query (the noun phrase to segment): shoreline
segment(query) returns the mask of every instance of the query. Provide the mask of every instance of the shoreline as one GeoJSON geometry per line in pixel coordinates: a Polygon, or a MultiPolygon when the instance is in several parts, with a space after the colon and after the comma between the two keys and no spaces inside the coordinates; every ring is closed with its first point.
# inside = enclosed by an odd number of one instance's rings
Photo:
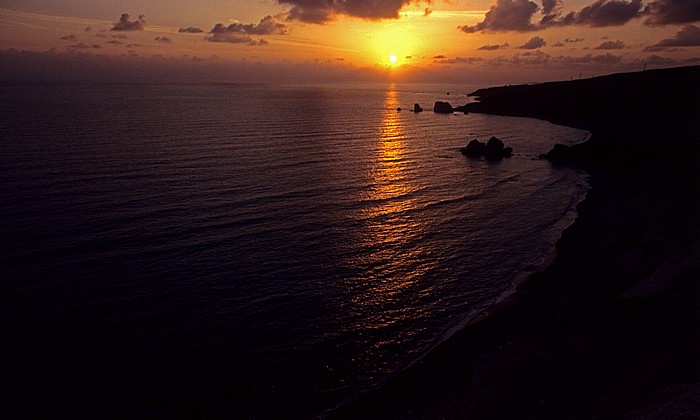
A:
{"type": "Polygon", "coordinates": [[[488,89],[474,92],[482,101],[467,105],[469,111],[536,118],[590,131],[590,139],[552,158],[556,161],[588,172],[590,188],[585,199],[577,205],[577,216],[557,240],[554,262],[543,270],[533,272],[511,296],[462,329],[386,385],[333,414],[338,418],[369,417],[438,417],[619,416],[650,412],[662,406],[674,413],[700,409],[699,398],[690,398],[700,387],[699,341],[690,333],[700,325],[697,283],[690,281],[700,273],[695,215],[698,170],[692,158],[697,147],[692,141],[698,131],[698,85],[700,66],[609,76],[578,81],[488,89]],[[689,196],[689,207],[675,209],[657,198],[677,200],[689,196]],[[668,153],[658,154],[658,140],[670,135],[673,141],[663,141],[668,153]],[[663,118],[638,119],[641,111],[663,118]]]}
{"type": "MultiPolygon", "coordinates": [[[[578,216],[577,206],[585,201],[587,195],[590,190],[590,175],[583,171],[573,167],[571,169],[579,172],[580,182],[586,187],[580,186],[578,192],[572,199],[573,203],[554,224],[564,223],[565,227],[561,230],[557,239],[545,253],[523,268],[521,272],[513,278],[512,287],[501,294],[492,305],[475,313],[468,315],[462,320],[444,331],[430,348],[403,367],[372,387],[341,401],[332,407],[326,409],[313,418],[331,418],[348,407],[363,399],[366,395],[376,392],[402,375],[406,371],[411,369],[414,365],[419,364],[435,350],[450,340],[456,335],[477,324],[482,322],[513,305],[517,304],[519,300],[520,288],[529,282],[535,276],[555,263],[558,254],[557,243],[565,231],[574,224],[578,216]]],[[[582,144],[589,140],[591,136],[590,131],[585,140],[571,144],[573,145],[582,144]]]]}

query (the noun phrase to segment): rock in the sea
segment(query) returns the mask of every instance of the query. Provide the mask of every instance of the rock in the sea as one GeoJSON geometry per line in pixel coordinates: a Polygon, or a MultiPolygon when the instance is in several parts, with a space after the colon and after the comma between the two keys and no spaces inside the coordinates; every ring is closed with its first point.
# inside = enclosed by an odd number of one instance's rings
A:
{"type": "Polygon", "coordinates": [[[466,147],[459,149],[463,154],[470,157],[478,157],[482,156],[484,151],[487,145],[483,143],[476,139],[475,140],[470,141],[466,147]]]}
{"type": "Polygon", "coordinates": [[[486,144],[476,139],[470,141],[466,147],[460,149],[461,153],[467,156],[477,158],[483,156],[488,159],[500,159],[504,157],[511,157],[513,150],[511,147],[504,147],[503,141],[493,136],[486,144]]]}
{"type": "Polygon", "coordinates": [[[419,104],[415,102],[413,111],[417,113],[418,112],[422,112],[423,110],[419,104]]]}
{"type": "Polygon", "coordinates": [[[402,109],[403,108],[399,107],[397,109],[398,112],[402,111],[402,109]]]}
{"type": "Polygon", "coordinates": [[[444,113],[449,114],[454,113],[454,109],[450,103],[449,102],[445,102],[437,101],[434,106],[434,112],[437,113],[444,113]]]}

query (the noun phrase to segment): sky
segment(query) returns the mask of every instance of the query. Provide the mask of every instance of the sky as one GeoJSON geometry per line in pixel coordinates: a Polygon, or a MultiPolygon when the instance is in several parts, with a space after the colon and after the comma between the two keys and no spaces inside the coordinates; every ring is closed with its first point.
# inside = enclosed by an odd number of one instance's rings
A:
{"type": "Polygon", "coordinates": [[[283,82],[370,81],[431,82],[486,84],[568,79],[641,69],[700,64],[700,0],[244,0],[0,0],[0,81],[33,80],[63,80],[148,82],[283,82]]]}

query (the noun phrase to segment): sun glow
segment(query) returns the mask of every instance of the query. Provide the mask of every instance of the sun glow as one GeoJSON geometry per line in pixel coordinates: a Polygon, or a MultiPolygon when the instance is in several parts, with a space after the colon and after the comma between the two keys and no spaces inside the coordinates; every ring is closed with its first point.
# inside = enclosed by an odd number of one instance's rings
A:
{"type": "Polygon", "coordinates": [[[398,60],[397,56],[392,54],[392,55],[389,56],[389,59],[390,63],[395,64],[398,60]]]}

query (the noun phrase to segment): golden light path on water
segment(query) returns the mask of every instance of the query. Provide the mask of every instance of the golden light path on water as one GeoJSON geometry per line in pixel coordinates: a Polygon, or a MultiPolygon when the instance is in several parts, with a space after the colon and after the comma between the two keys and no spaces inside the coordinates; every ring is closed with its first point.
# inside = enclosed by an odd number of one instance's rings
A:
{"type": "Polygon", "coordinates": [[[373,160],[368,175],[373,185],[362,199],[368,204],[360,217],[364,220],[363,228],[358,234],[364,252],[354,261],[354,265],[362,268],[366,278],[357,279],[354,288],[351,311],[357,321],[352,329],[369,333],[383,331],[381,335],[384,340],[373,343],[372,352],[390,354],[393,346],[401,343],[418,331],[402,328],[397,324],[422,314],[406,309],[418,307],[406,303],[420,298],[421,292],[416,293],[419,280],[434,266],[421,243],[429,224],[416,210],[421,207],[417,194],[420,187],[417,177],[416,159],[405,132],[401,113],[396,110],[400,104],[397,90],[392,84],[387,90],[382,121],[376,141],[373,160]]]}

